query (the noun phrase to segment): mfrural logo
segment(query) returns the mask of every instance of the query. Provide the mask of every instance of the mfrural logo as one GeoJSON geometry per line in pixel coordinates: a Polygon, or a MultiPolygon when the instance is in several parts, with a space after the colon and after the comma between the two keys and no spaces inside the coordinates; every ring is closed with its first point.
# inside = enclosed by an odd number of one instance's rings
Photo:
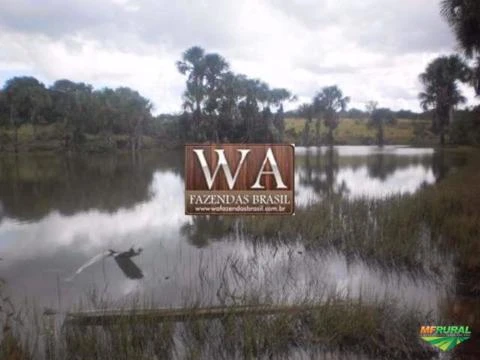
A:
{"type": "Polygon", "coordinates": [[[187,215],[228,214],[292,214],[294,210],[294,146],[285,144],[202,144],[196,145],[190,144],[185,146],[185,209],[187,215]]]}
{"type": "Polygon", "coordinates": [[[447,351],[451,350],[458,345],[463,342],[469,339],[471,335],[471,332],[468,326],[421,326],[420,331],[420,337],[431,345],[443,351],[447,351]]]}

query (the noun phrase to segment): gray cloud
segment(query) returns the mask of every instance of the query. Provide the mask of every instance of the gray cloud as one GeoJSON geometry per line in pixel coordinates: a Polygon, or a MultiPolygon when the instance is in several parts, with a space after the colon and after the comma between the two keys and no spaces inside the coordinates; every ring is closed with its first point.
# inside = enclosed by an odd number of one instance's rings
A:
{"type": "Polygon", "coordinates": [[[361,70],[361,68],[348,65],[342,65],[338,66],[330,65],[330,66],[311,63],[305,62],[303,66],[301,65],[303,69],[307,70],[319,75],[328,74],[354,74],[361,70]]]}
{"type": "Polygon", "coordinates": [[[329,26],[339,27],[347,40],[359,44],[365,48],[393,53],[426,52],[444,51],[452,48],[454,39],[447,25],[440,16],[439,9],[439,0],[370,0],[356,1],[334,0],[321,0],[317,1],[309,0],[270,0],[271,4],[282,10],[298,22],[304,25],[311,31],[321,30],[329,26]]]}
{"type": "MultiPolygon", "coordinates": [[[[78,35],[101,42],[104,46],[115,47],[124,51],[131,50],[139,51],[142,44],[154,49],[159,46],[179,51],[195,43],[216,50],[231,51],[235,47],[248,47],[248,42],[257,40],[239,16],[244,9],[242,2],[227,2],[220,0],[205,1],[133,0],[102,1],[88,0],[56,0],[42,1],[40,6],[36,0],[5,0],[0,3],[0,27],[7,31],[48,36],[54,40],[64,40],[78,35]]],[[[367,0],[363,1],[301,0],[266,0],[270,12],[267,16],[274,16],[280,13],[303,28],[307,37],[331,27],[337,28],[343,38],[333,39],[340,47],[346,42],[358,44],[363,48],[391,53],[430,52],[451,49],[454,43],[453,36],[444,21],[440,18],[438,0],[367,0]]],[[[260,31],[264,24],[258,21],[254,25],[260,31]]],[[[321,47],[321,43],[315,45],[321,47]]]]}
{"type": "MultiPolygon", "coordinates": [[[[243,10],[242,2],[174,0],[115,1],[75,0],[70,1],[58,0],[42,1],[40,6],[36,0],[5,0],[0,3],[0,28],[16,32],[44,35],[55,40],[81,35],[124,50],[130,47],[138,49],[138,43],[180,49],[196,44],[221,50],[245,44],[246,40],[252,40],[238,16],[243,10]]],[[[268,0],[272,16],[279,12],[304,28],[306,32],[319,32],[328,27],[339,28],[345,39],[338,39],[340,47],[342,40],[360,44],[364,48],[394,53],[440,51],[451,48],[454,41],[448,27],[440,17],[438,0],[412,0],[396,1],[374,0],[356,1],[268,0]]],[[[259,30],[263,24],[256,22],[259,30]]]]}
{"type": "Polygon", "coordinates": [[[178,1],[158,0],[45,0],[2,0],[0,6],[0,73],[15,70],[51,80],[62,77],[91,82],[98,86],[123,84],[134,87],[153,99],[158,111],[173,111],[180,108],[183,79],[176,71],[174,63],[185,49],[193,45],[200,45],[208,51],[219,52],[229,60],[234,71],[262,78],[273,85],[287,87],[301,97],[309,98],[324,85],[339,84],[354,101],[377,98],[386,106],[407,106],[418,109],[418,102],[414,95],[419,91],[417,77],[428,61],[439,54],[452,51],[455,43],[450,30],[439,14],[439,0],[262,0],[245,0],[237,3],[220,0],[178,1]]]}
{"type": "Polygon", "coordinates": [[[362,17],[358,30],[355,25],[349,29],[349,35],[354,36],[357,41],[372,49],[387,51],[392,53],[433,52],[451,50],[454,44],[454,38],[446,23],[440,18],[438,1],[414,0],[394,2],[382,10],[383,1],[378,3],[376,9],[371,16],[362,17]]]}
{"type": "Polygon", "coordinates": [[[42,2],[40,6],[37,0],[7,0],[0,3],[0,29],[26,34],[43,35],[53,40],[63,40],[79,36],[101,42],[105,46],[114,47],[123,51],[132,50],[139,51],[141,44],[155,48],[159,46],[177,49],[182,49],[195,44],[221,49],[238,41],[239,28],[235,21],[236,5],[231,6],[228,2],[220,1],[202,2],[204,1],[193,2],[186,0],[170,1],[166,0],[118,1],[74,0],[68,2],[63,0],[53,0],[42,2]]]}
{"type": "Polygon", "coordinates": [[[0,3],[0,23],[4,29],[12,30],[23,33],[42,34],[55,39],[62,38],[83,31],[108,24],[122,18],[122,9],[111,4],[88,0],[84,1],[69,1],[55,0],[45,1],[40,4],[36,1],[32,0],[5,0],[0,3]]]}

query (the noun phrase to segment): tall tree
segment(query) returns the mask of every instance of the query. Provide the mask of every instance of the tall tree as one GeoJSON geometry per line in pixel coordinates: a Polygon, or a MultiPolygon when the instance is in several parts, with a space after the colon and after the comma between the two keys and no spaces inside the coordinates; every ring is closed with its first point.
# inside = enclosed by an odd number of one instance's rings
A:
{"type": "Polygon", "coordinates": [[[178,71],[182,74],[187,76],[187,89],[184,95],[186,104],[200,114],[201,108],[201,104],[205,94],[204,84],[205,72],[205,62],[204,60],[205,52],[201,47],[195,46],[186,50],[183,54],[181,60],[176,63],[178,71]]]}
{"type": "Polygon", "coordinates": [[[218,129],[220,139],[225,140],[229,139],[230,140],[239,141],[242,137],[246,130],[242,115],[239,108],[239,104],[246,96],[246,75],[237,75],[232,72],[227,72],[223,77],[220,87],[220,91],[218,129]]]}
{"type": "Polygon", "coordinates": [[[194,132],[199,140],[201,135],[198,131],[200,127],[202,119],[202,103],[204,100],[206,95],[205,76],[205,52],[203,48],[195,46],[186,50],[183,54],[181,60],[176,63],[178,71],[183,75],[187,75],[186,88],[183,96],[184,98],[184,110],[193,112],[193,126],[194,132]]]}
{"type": "Polygon", "coordinates": [[[442,0],[441,5],[441,13],[447,21],[450,26],[453,30],[459,44],[468,58],[477,57],[477,63],[472,78],[476,92],[480,95],[480,1],[476,0],[442,0]]]}
{"type": "Polygon", "coordinates": [[[127,87],[120,87],[115,90],[115,95],[117,99],[117,105],[120,125],[127,130],[129,137],[129,145],[132,152],[141,149],[142,145],[142,134],[143,124],[151,115],[152,105],[149,100],[141,96],[138,92],[127,87]]]}
{"type": "Polygon", "coordinates": [[[40,112],[51,104],[51,100],[48,92],[44,85],[34,78],[31,78],[30,83],[28,86],[29,118],[29,121],[32,125],[34,139],[37,139],[37,128],[38,116],[40,112]]]}
{"type": "Polygon", "coordinates": [[[265,128],[263,119],[261,115],[261,111],[259,103],[264,101],[266,98],[266,84],[261,84],[260,80],[256,80],[245,78],[242,86],[245,90],[245,97],[239,104],[239,108],[244,125],[243,124],[244,132],[244,141],[251,142],[255,141],[257,137],[263,137],[265,134],[265,128]]]}
{"type": "Polygon", "coordinates": [[[72,145],[77,146],[85,140],[85,131],[90,121],[96,121],[93,106],[93,86],[83,83],[77,83],[66,79],[57,80],[49,89],[53,100],[54,111],[63,130],[64,147],[69,149],[72,145]]]}
{"type": "Polygon", "coordinates": [[[374,101],[367,102],[366,108],[369,115],[369,126],[376,129],[376,142],[378,146],[383,146],[385,141],[384,140],[384,127],[386,123],[392,122],[395,118],[394,113],[390,109],[386,108],[377,108],[378,103],[374,101]]]}
{"type": "Polygon", "coordinates": [[[221,56],[212,52],[211,54],[206,54],[204,58],[205,66],[206,94],[205,112],[208,116],[208,122],[206,125],[208,134],[210,138],[214,139],[218,142],[219,141],[218,122],[218,114],[222,88],[221,83],[225,74],[228,70],[229,66],[226,60],[221,56]]]}
{"type": "Polygon", "coordinates": [[[229,66],[227,62],[223,57],[218,54],[214,53],[210,53],[205,55],[204,60],[203,58],[204,63],[206,86],[206,93],[207,101],[206,99],[205,109],[207,113],[211,114],[215,112],[218,108],[218,100],[221,94],[220,93],[221,88],[220,85],[223,77],[228,70],[229,66]]]}
{"type": "Polygon", "coordinates": [[[458,87],[458,81],[465,82],[470,79],[470,71],[467,65],[461,59],[458,55],[453,55],[449,56],[443,56],[436,59],[429,63],[424,73],[420,74],[419,78],[425,90],[418,95],[424,110],[433,109],[433,119],[432,130],[440,135],[440,145],[445,145],[445,129],[450,123],[454,108],[456,105],[467,102],[465,98],[461,93],[458,87]]]}
{"type": "Polygon", "coordinates": [[[36,138],[36,126],[38,114],[42,108],[48,106],[49,102],[49,96],[43,84],[33,77],[14,77],[6,82],[4,90],[6,94],[7,101],[10,108],[10,122],[14,128],[15,136],[15,149],[18,150],[18,128],[23,123],[30,122],[32,125],[34,138],[36,138]]]}
{"type": "Polygon", "coordinates": [[[366,110],[369,116],[371,117],[371,114],[376,110],[378,106],[378,102],[376,101],[368,101],[366,104],[366,110]]]}
{"type": "Polygon", "coordinates": [[[199,139],[207,137],[214,137],[218,139],[217,122],[218,109],[220,96],[221,82],[223,77],[228,70],[229,66],[226,60],[220,55],[213,53],[206,54],[202,47],[195,46],[186,50],[182,56],[182,60],[176,62],[177,68],[180,73],[187,76],[186,87],[184,94],[184,110],[193,112],[193,120],[196,133],[199,139]],[[208,118],[207,122],[203,121],[208,118]]]}
{"type": "Polygon", "coordinates": [[[350,99],[349,97],[344,97],[342,91],[335,85],[322,88],[322,90],[314,97],[313,104],[315,112],[323,115],[325,125],[328,129],[328,140],[329,145],[333,145],[334,140],[333,135],[333,131],[338,125],[340,112],[345,111],[350,99]]]}
{"type": "Polygon", "coordinates": [[[116,97],[115,91],[108,88],[101,89],[94,92],[96,125],[98,125],[100,133],[102,134],[105,140],[106,144],[113,145],[112,136],[114,132],[115,126],[119,118],[119,110],[118,103],[116,97]]]}
{"type": "Polygon", "coordinates": [[[296,98],[292,97],[291,93],[287,90],[283,88],[275,88],[270,91],[270,101],[273,106],[277,107],[277,111],[274,117],[273,123],[274,127],[274,131],[279,135],[273,140],[278,141],[283,141],[285,129],[284,113],[283,102],[293,100],[296,98]]]}
{"type": "Polygon", "coordinates": [[[6,95],[5,91],[4,91],[0,89],[0,127],[1,125],[0,132],[0,151],[4,150],[6,144],[8,143],[9,139],[7,132],[5,130],[5,125],[8,125],[9,119],[9,109],[6,95]]]}
{"type": "Polygon", "coordinates": [[[32,112],[32,103],[31,99],[30,88],[40,84],[37,79],[30,77],[15,77],[8,80],[4,86],[4,90],[9,108],[9,114],[10,124],[14,129],[14,148],[16,153],[18,150],[18,129],[21,125],[21,124],[26,122],[30,119],[32,112]]]}
{"type": "Polygon", "coordinates": [[[311,145],[310,136],[311,126],[313,119],[314,113],[313,106],[310,104],[305,103],[299,106],[298,113],[301,117],[305,118],[305,123],[302,138],[303,145],[307,147],[311,145]]]}

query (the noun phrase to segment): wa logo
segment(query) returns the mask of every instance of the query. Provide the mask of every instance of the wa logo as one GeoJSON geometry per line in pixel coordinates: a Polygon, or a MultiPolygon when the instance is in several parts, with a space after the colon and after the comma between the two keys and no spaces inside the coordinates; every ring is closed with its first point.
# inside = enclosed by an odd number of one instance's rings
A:
{"type": "Polygon", "coordinates": [[[190,144],[185,147],[185,207],[187,215],[211,214],[215,215],[228,214],[292,214],[294,210],[294,146],[286,144],[190,144]]]}
{"type": "Polygon", "coordinates": [[[471,335],[471,332],[468,326],[421,326],[420,331],[420,337],[431,345],[443,351],[447,351],[451,350],[461,343],[469,339],[471,335]]]}

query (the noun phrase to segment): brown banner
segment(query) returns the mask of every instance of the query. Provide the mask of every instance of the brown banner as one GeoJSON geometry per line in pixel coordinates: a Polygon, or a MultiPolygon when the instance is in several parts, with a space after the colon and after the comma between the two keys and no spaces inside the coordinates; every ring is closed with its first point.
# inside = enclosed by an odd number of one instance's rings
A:
{"type": "Polygon", "coordinates": [[[252,214],[294,214],[294,146],[287,144],[190,144],[185,146],[185,210],[188,215],[225,214],[239,215],[252,214]]]}

